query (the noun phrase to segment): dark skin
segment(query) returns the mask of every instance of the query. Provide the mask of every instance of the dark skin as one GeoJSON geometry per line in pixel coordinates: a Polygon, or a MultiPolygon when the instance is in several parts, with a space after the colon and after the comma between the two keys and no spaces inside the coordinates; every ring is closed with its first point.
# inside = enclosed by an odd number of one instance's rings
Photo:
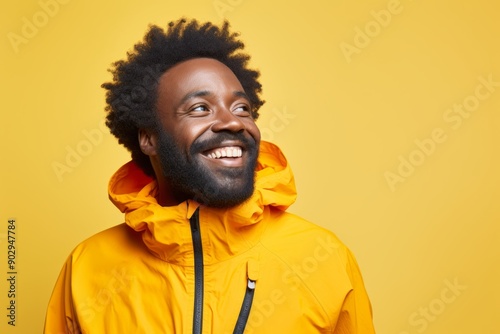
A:
{"type": "MultiPolygon", "coordinates": [[[[222,133],[239,133],[258,145],[260,141],[260,132],[251,115],[251,105],[239,81],[229,68],[217,60],[206,58],[196,58],[179,63],[164,73],[160,79],[158,89],[157,114],[162,129],[171,135],[186,161],[201,166],[215,187],[222,187],[231,191],[243,186],[248,177],[243,171],[243,167],[249,163],[248,147],[242,141],[234,139],[226,140],[194,153],[190,150],[194,142],[210,141],[222,133]]],[[[140,129],[139,140],[142,152],[149,156],[158,182],[159,192],[157,200],[161,206],[174,206],[194,196],[183,191],[179,191],[164,175],[159,155],[159,143],[158,134],[153,130],[140,129]]]]}

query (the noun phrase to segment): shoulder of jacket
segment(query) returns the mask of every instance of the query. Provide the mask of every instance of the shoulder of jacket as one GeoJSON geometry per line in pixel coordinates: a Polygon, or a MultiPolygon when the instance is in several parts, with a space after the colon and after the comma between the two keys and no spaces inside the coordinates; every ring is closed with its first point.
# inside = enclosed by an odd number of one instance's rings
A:
{"type": "Polygon", "coordinates": [[[125,257],[129,256],[136,251],[143,251],[145,248],[140,234],[132,229],[124,223],[122,223],[99,232],[86,239],[76,246],[71,255],[72,262],[81,261],[84,259],[101,259],[109,257],[113,258],[122,256],[125,257]]]}
{"type": "Polygon", "coordinates": [[[266,229],[261,240],[262,245],[271,252],[284,259],[303,258],[326,252],[336,258],[336,263],[346,263],[349,259],[349,250],[341,240],[331,231],[294,214],[282,211],[280,212],[274,212],[270,214],[266,229]]]}
{"type": "Polygon", "coordinates": [[[286,211],[274,210],[269,216],[267,224],[267,231],[266,239],[271,239],[279,236],[299,239],[304,240],[322,238],[330,240],[330,242],[340,248],[344,248],[346,247],[342,241],[337,237],[335,233],[328,229],[303,218],[295,214],[286,211]]]}

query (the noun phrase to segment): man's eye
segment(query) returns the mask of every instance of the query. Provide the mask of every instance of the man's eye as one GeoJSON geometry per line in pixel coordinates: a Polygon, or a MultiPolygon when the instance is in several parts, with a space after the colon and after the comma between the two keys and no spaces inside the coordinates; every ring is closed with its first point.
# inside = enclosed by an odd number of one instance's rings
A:
{"type": "Polygon", "coordinates": [[[193,111],[208,111],[209,109],[204,105],[199,105],[194,107],[190,110],[193,111]]]}
{"type": "Polygon", "coordinates": [[[239,105],[241,106],[237,106],[234,110],[234,114],[235,113],[242,115],[245,115],[250,114],[250,110],[249,106],[245,105],[239,105]]]}

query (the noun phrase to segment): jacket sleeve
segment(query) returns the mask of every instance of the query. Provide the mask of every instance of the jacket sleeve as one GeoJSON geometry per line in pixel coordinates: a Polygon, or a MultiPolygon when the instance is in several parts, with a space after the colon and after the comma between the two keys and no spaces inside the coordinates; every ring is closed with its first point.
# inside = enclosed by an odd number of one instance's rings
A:
{"type": "Polygon", "coordinates": [[[44,334],[81,334],[73,305],[72,294],[72,258],[70,257],[66,262],[61,271],[51,296],[47,310],[44,330],[44,334]]]}
{"type": "Polygon", "coordinates": [[[346,270],[353,288],[347,295],[344,301],[334,332],[334,334],[375,334],[373,323],[371,304],[368,297],[358,265],[352,253],[347,249],[347,263],[346,270]]]}

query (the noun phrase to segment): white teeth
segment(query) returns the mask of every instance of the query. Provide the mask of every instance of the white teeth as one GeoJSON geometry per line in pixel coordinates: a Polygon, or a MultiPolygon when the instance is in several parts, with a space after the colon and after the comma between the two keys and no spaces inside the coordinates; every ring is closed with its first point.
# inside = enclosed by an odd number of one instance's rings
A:
{"type": "Polygon", "coordinates": [[[219,149],[214,152],[208,154],[208,157],[215,159],[227,157],[241,157],[242,155],[242,149],[240,148],[222,148],[220,149],[219,149]]]}

